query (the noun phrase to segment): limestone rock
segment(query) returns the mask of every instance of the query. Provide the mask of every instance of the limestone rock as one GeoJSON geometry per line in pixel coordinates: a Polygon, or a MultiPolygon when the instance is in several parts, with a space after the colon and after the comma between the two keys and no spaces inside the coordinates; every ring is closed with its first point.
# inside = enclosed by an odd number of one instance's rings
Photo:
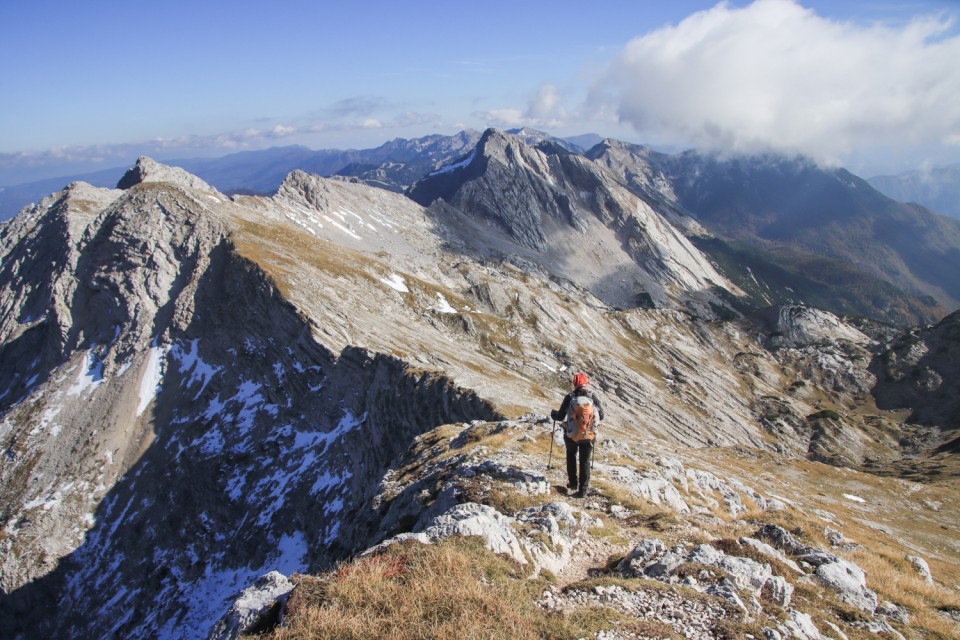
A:
{"type": "Polygon", "coordinates": [[[617,567],[618,571],[626,577],[639,577],[645,575],[646,569],[667,552],[667,548],[661,540],[657,539],[643,539],[620,562],[617,567]]]}
{"type": "Polygon", "coordinates": [[[430,525],[415,537],[432,541],[455,536],[478,536],[484,539],[487,547],[493,552],[506,554],[522,564],[527,564],[522,547],[511,525],[511,520],[492,507],[474,503],[464,503],[455,506],[445,513],[433,519],[430,525]]]}
{"type": "Polygon", "coordinates": [[[831,313],[809,307],[797,306],[778,306],[757,313],[756,317],[767,323],[767,329],[771,336],[768,343],[775,348],[790,347],[794,348],[815,345],[833,344],[839,340],[860,344],[866,344],[872,341],[856,328],[845,323],[831,313]]]}
{"type": "Polygon", "coordinates": [[[762,595],[784,608],[788,608],[794,591],[794,586],[781,576],[771,576],[763,585],[761,591],[762,595]]]}
{"type": "Polygon", "coordinates": [[[920,576],[922,578],[929,584],[934,584],[933,577],[928,564],[923,558],[915,555],[911,555],[906,558],[912,565],[920,576]]]}
{"type": "Polygon", "coordinates": [[[214,625],[208,636],[208,640],[236,640],[242,635],[264,630],[268,624],[276,624],[279,620],[280,611],[294,585],[287,577],[275,570],[259,578],[254,584],[242,591],[221,619],[214,625]]]}
{"type": "Polygon", "coordinates": [[[739,589],[747,589],[758,592],[772,575],[772,571],[770,565],[758,563],[752,559],[728,555],[708,544],[701,544],[694,548],[687,557],[687,561],[718,567],[729,573],[739,589]]]}
{"type": "Polygon", "coordinates": [[[796,556],[808,553],[816,553],[821,551],[817,548],[802,544],[789,532],[777,525],[766,524],[760,527],[755,534],[755,537],[761,540],[765,540],[775,547],[784,551],[788,554],[796,556]]]}
{"type": "Polygon", "coordinates": [[[742,537],[738,540],[742,544],[749,546],[763,554],[780,561],[785,564],[797,573],[802,574],[804,573],[796,562],[777,549],[772,546],[754,538],[748,537],[742,537]]]}
{"type": "Polygon", "coordinates": [[[128,189],[139,184],[155,182],[163,182],[178,185],[197,190],[218,193],[215,189],[199,178],[178,167],[169,166],[159,163],[149,157],[140,157],[133,168],[129,169],[117,184],[118,189],[128,189]]]}
{"type": "Polygon", "coordinates": [[[793,638],[797,640],[821,640],[823,637],[813,622],[812,618],[807,614],[791,608],[788,612],[788,620],[777,628],[785,638],[793,638]]]}
{"type": "Polygon", "coordinates": [[[878,606],[878,598],[876,593],[866,587],[866,576],[862,569],[851,562],[838,558],[835,560],[818,565],[815,576],[821,581],[837,590],[841,599],[872,614],[878,606]]]}
{"type": "Polygon", "coordinates": [[[907,625],[910,620],[910,614],[905,608],[889,601],[883,601],[878,606],[876,610],[877,615],[883,616],[897,623],[907,625]]]}

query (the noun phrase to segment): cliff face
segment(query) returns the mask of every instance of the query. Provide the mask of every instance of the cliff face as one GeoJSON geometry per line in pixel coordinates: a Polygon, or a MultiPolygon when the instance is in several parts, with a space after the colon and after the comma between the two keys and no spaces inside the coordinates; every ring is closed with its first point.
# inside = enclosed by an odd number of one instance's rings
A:
{"type": "MultiPolygon", "coordinates": [[[[74,184],[4,226],[0,242],[0,441],[5,457],[0,472],[2,614],[23,637],[202,637],[228,606],[232,595],[264,573],[317,571],[392,536],[431,530],[447,509],[475,500],[453,476],[525,478],[539,495],[550,489],[527,468],[543,464],[544,446],[525,462],[416,460],[418,444],[439,436],[436,455],[454,453],[468,423],[543,413],[558,405],[573,370],[587,370],[608,403],[604,438],[640,451],[727,446],[797,460],[883,467],[902,458],[902,419],[873,405],[871,358],[881,345],[831,314],[793,306],[746,318],[717,321],[719,299],[698,289],[712,281],[707,262],[666,218],[595,177],[580,159],[507,146],[489,157],[587,189],[604,202],[558,218],[542,208],[531,214],[547,245],[506,259],[493,248],[522,247],[515,236],[487,227],[486,217],[438,203],[426,209],[405,197],[347,181],[292,173],[274,198],[226,197],[190,175],[143,159],[115,191],[74,184]],[[577,218],[617,239],[599,254],[636,269],[663,294],[659,308],[614,309],[586,287],[604,279],[562,277],[571,266],[566,225],[576,233],[577,218]],[[413,463],[432,469],[435,476],[401,472],[413,463]],[[651,267],[640,265],[633,250],[644,252],[651,267]]],[[[668,487],[687,475],[668,475],[655,494],[633,474],[597,467],[629,492],[678,505],[668,487]]],[[[927,448],[939,444],[937,428],[921,426],[927,448]]],[[[748,500],[779,498],[735,489],[748,500]]],[[[619,287],[606,271],[609,292],[619,287]]]]}
{"type": "Polygon", "coordinates": [[[609,304],[625,307],[647,304],[659,307],[693,306],[704,316],[712,313],[711,304],[723,308],[728,304],[723,296],[734,297],[739,291],[716,271],[704,255],[693,247],[682,231],[663,215],[679,219],[671,209],[661,209],[656,201],[643,199],[629,189],[623,175],[585,157],[551,145],[529,146],[513,136],[489,129],[470,155],[423,178],[409,189],[410,197],[426,206],[435,203],[440,217],[452,224],[467,225],[486,220],[505,233],[503,239],[485,230],[470,244],[492,251],[516,253],[550,271],[579,283],[609,304]]]}
{"type": "Polygon", "coordinates": [[[889,409],[911,409],[910,421],[933,426],[944,426],[948,439],[954,439],[960,422],[960,388],[958,388],[960,355],[960,313],[954,312],[935,325],[908,332],[901,336],[880,353],[873,365],[879,382],[874,392],[879,406],[889,409]]]}
{"type": "Polygon", "coordinates": [[[99,610],[112,621],[111,633],[129,637],[150,637],[177,620],[192,630],[207,628],[220,616],[223,600],[271,566],[289,572],[327,564],[362,545],[367,531],[355,513],[390,460],[424,429],[467,417],[493,417],[497,413],[473,393],[459,389],[442,375],[413,371],[397,358],[352,347],[336,355],[312,338],[310,326],[256,264],[241,256],[226,235],[230,218],[210,205],[222,196],[187,182],[140,181],[122,193],[100,194],[113,202],[95,216],[84,217],[71,190],[46,212],[54,231],[84,226],[81,238],[40,228],[13,247],[20,260],[3,263],[20,277],[7,282],[3,371],[8,376],[2,432],[7,461],[0,474],[4,508],[3,605],[14,629],[32,636],[89,637],[101,630],[102,619],[87,614],[99,610]],[[38,268],[54,256],[67,256],[61,269],[52,273],[38,268]],[[30,305],[43,298],[49,313],[34,318],[30,305]]]}

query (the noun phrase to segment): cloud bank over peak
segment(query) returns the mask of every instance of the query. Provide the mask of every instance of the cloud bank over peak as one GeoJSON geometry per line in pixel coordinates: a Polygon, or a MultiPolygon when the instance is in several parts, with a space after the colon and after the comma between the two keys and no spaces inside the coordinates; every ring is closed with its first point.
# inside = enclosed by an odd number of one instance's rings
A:
{"type": "Polygon", "coordinates": [[[828,20],[790,0],[759,0],[740,9],[726,2],[630,41],[592,86],[588,102],[599,108],[611,108],[646,139],[678,140],[704,150],[747,153],[771,150],[804,154],[827,163],[840,160],[856,151],[960,144],[960,36],[949,34],[954,24],[942,17],[923,17],[902,25],[862,25],[828,20]]]}
{"type": "Polygon", "coordinates": [[[564,104],[565,100],[559,89],[552,84],[542,84],[529,100],[526,110],[514,108],[505,108],[476,112],[472,116],[489,125],[506,128],[521,127],[553,128],[565,126],[574,114],[569,113],[564,104]]]}

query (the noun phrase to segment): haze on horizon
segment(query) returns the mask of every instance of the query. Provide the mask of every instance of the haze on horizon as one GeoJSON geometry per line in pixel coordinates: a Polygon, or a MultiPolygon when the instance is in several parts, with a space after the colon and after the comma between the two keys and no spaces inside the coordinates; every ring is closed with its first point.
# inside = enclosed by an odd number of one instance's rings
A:
{"type": "Polygon", "coordinates": [[[268,5],[250,2],[188,4],[180,0],[158,5],[109,1],[90,7],[58,0],[46,3],[10,3],[0,10],[0,54],[6,62],[0,81],[5,100],[0,111],[0,186],[130,164],[139,154],[165,159],[211,156],[298,143],[312,148],[372,148],[394,138],[453,133],[463,129],[533,127],[561,137],[592,133],[670,150],[693,147],[706,151],[799,153],[867,176],[960,162],[960,5],[952,0],[929,0],[907,3],[870,0],[756,0],[752,2],[595,3],[588,12],[576,2],[487,3],[482,10],[429,2],[325,6],[298,0],[268,5]]]}

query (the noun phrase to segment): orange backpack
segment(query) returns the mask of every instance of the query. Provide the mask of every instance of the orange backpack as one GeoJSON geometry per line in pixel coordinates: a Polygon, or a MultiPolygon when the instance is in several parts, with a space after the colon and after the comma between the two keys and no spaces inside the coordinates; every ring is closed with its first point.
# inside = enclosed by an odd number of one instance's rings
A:
{"type": "Polygon", "coordinates": [[[594,403],[588,395],[573,395],[571,400],[566,429],[566,434],[572,441],[579,442],[585,440],[594,440],[596,435],[595,428],[595,418],[594,403]]]}

